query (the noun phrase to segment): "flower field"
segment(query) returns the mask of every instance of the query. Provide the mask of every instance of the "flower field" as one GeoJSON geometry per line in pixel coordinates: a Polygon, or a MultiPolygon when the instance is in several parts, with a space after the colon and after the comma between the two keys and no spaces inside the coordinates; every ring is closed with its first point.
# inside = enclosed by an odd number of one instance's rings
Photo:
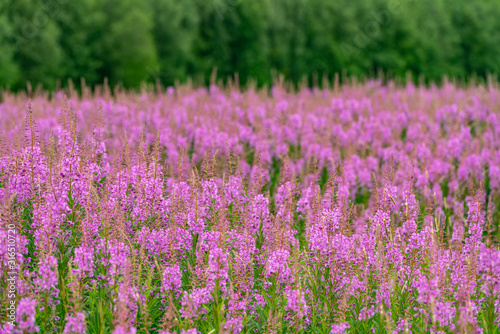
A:
{"type": "Polygon", "coordinates": [[[495,84],[461,87],[448,83],[440,87],[382,85],[377,80],[327,89],[302,89],[292,93],[280,85],[266,90],[182,86],[154,92],[103,91],[64,94],[4,95],[0,108],[0,333],[473,333],[500,333],[500,88],[495,84]]]}

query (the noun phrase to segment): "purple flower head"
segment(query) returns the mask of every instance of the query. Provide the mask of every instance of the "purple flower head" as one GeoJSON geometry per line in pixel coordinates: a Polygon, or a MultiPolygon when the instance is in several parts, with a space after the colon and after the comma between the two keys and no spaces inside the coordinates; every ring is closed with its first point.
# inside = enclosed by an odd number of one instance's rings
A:
{"type": "Polygon", "coordinates": [[[182,273],[180,267],[176,264],[172,266],[167,266],[164,271],[163,275],[161,291],[164,292],[168,291],[179,292],[182,284],[181,277],[182,277],[182,273]]]}
{"type": "Polygon", "coordinates": [[[94,264],[94,249],[87,246],[83,245],[76,248],[75,253],[74,259],[75,269],[73,269],[73,274],[79,277],[85,274],[91,277],[93,276],[94,264]]]}
{"type": "Polygon", "coordinates": [[[204,304],[210,302],[212,299],[211,291],[207,288],[199,288],[193,290],[191,294],[185,291],[181,301],[182,307],[179,312],[183,315],[183,317],[191,319],[195,317],[200,311],[200,307],[204,304]]]}
{"type": "Polygon", "coordinates": [[[241,333],[244,327],[243,324],[243,319],[240,315],[240,317],[234,317],[227,319],[224,325],[224,329],[223,333],[232,334],[236,334],[241,333]]]}
{"type": "Polygon", "coordinates": [[[280,281],[288,281],[291,277],[291,271],[288,265],[288,262],[290,255],[289,251],[283,249],[279,249],[273,252],[272,252],[267,261],[266,268],[266,277],[270,277],[275,274],[280,281]]]}
{"type": "Polygon", "coordinates": [[[81,334],[85,333],[85,317],[84,313],[80,312],[79,312],[73,317],[74,316],[69,316],[68,315],[66,324],[64,328],[64,334],[81,334]]]}
{"type": "Polygon", "coordinates": [[[298,289],[294,289],[286,292],[287,304],[285,307],[286,310],[290,310],[296,313],[299,318],[302,318],[307,315],[308,311],[308,307],[306,303],[305,296],[305,292],[298,289]]]}
{"type": "Polygon", "coordinates": [[[39,327],[35,325],[35,320],[36,306],[37,302],[36,300],[32,300],[28,298],[22,298],[19,302],[17,306],[16,316],[16,320],[18,324],[18,328],[23,331],[29,333],[39,332],[39,327]]]}
{"type": "Polygon", "coordinates": [[[58,283],[57,271],[58,263],[56,258],[52,256],[48,256],[45,260],[40,260],[39,265],[38,275],[33,281],[38,287],[41,291],[48,291],[52,289],[55,289],[58,283]]]}
{"type": "Polygon", "coordinates": [[[333,334],[341,334],[346,333],[347,329],[351,328],[350,327],[349,323],[345,322],[344,323],[334,324],[331,326],[331,330],[330,333],[333,334]]]}
{"type": "Polygon", "coordinates": [[[208,265],[208,280],[210,285],[213,286],[217,280],[219,285],[224,291],[224,288],[222,288],[228,280],[229,278],[227,253],[221,248],[217,247],[210,250],[209,254],[208,265]]]}
{"type": "Polygon", "coordinates": [[[129,327],[131,328],[127,329],[128,328],[121,325],[119,325],[117,326],[116,326],[112,333],[113,334],[136,334],[136,328],[134,327],[129,327]]]}

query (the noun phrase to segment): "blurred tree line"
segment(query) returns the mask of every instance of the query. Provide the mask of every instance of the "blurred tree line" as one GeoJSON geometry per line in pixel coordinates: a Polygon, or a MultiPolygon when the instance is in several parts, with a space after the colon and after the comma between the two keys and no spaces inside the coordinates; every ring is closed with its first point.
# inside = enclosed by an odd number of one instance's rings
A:
{"type": "Polygon", "coordinates": [[[260,85],[270,83],[274,75],[281,74],[293,82],[326,76],[331,80],[336,73],[359,76],[373,76],[380,72],[403,77],[407,72],[436,81],[444,76],[460,78],[500,73],[500,1],[488,0],[200,0],[0,0],[0,87],[23,88],[29,80],[33,86],[40,83],[46,88],[54,88],[59,78],[64,86],[69,78],[78,84],[83,77],[89,85],[101,84],[106,77],[112,85],[119,83],[127,87],[138,87],[141,82],[160,80],[165,86],[194,76],[207,81],[215,67],[219,78],[226,78],[238,73],[239,82],[245,85],[251,78],[260,85]]]}

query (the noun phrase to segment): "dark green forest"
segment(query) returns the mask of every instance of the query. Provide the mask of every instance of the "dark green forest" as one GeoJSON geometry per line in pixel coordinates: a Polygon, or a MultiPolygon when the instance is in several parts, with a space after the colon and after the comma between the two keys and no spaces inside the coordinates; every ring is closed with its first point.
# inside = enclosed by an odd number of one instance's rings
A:
{"type": "Polygon", "coordinates": [[[380,73],[402,78],[408,73],[429,81],[438,81],[445,76],[462,80],[472,77],[483,77],[500,74],[500,1],[486,0],[215,0],[0,0],[0,86],[16,90],[25,88],[28,81],[34,86],[41,84],[47,89],[68,85],[69,78],[78,85],[83,77],[87,85],[101,84],[107,77],[109,84],[135,88],[145,81],[168,85],[194,77],[207,82],[216,67],[217,78],[236,77],[243,86],[251,80],[260,85],[269,84],[277,74],[292,82],[332,79],[336,73],[352,76],[374,76],[380,73]]]}

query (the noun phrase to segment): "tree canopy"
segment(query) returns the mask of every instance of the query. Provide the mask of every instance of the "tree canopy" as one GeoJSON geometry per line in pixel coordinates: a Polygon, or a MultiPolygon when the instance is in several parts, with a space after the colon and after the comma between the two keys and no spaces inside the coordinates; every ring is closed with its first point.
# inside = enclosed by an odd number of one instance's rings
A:
{"type": "Polygon", "coordinates": [[[78,84],[83,77],[89,85],[102,83],[106,77],[109,83],[135,88],[145,81],[160,81],[166,85],[192,77],[200,77],[207,82],[215,67],[218,77],[224,79],[237,73],[241,85],[253,79],[259,85],[271,83],[273,73],[282,75],[292,82],[326,76],[331,80],[336,73],[359,76],[371,76],[379,72],[403,77],[407,72],[433,80],[439,80],[444,76],[462,78],[500,73],[500,2],[487,0],[335,0],[92,0],[0,0],[0,87],[23,88],[29,80],[32,85],[41,84],[48,89],[54,88],[59,80],[64,86],[69,79],[78,84]]]}

